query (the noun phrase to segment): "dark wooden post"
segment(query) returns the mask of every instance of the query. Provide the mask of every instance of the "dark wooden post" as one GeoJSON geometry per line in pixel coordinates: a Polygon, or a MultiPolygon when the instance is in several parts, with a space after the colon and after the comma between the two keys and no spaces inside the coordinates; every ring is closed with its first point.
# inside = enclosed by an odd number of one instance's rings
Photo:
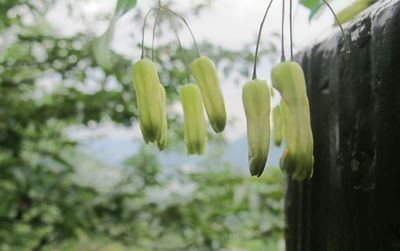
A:
{"type": "Polygon", "coordinates": [[[294,181],[289,181],[286,202],[286,242],[288,251],[385,251],[400,250],[400,0],[395,0],[380,1],[356,21],[346,26],[346,31],[350,34],[352,54],[346,56],[343,37],[337,32],[325,41],[298,55],[297,60],[302,64],[306,76],[314,136],[315,173],[311,180],[301,183],[294,181]]]}

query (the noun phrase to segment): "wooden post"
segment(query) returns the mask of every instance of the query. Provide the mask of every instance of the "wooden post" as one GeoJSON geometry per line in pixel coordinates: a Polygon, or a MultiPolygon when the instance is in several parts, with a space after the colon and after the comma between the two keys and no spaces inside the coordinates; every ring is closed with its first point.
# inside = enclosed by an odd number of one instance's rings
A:
{"type": "Polygon", "coordinates": [[[286,242],[288,251],[385,251],[400,250],[400,0],[395,0],[379,1],[357,20],[345,26],[346,32],[350,34],[352,54],[346,55],[344,41],[339,31],[326,40],[299,54],[297,60],[304,68],[309,96],[314,140],[315,171],[312,179],[302,183],[289,181],[285,207],[286,215],[286,242]]]}

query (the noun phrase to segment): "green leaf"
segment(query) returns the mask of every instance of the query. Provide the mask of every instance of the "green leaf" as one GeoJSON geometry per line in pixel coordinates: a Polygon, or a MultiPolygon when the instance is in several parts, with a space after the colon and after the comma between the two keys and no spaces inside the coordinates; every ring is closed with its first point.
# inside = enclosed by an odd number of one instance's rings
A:
{"type": "Polygon", "coordinates": [[[316,15],[322,11],[325,6],[324,2],[321,0],[300,0],[300,4],[301,4],[307,8],[311,11],[309,16],[309,20],[310,20],[316,16],[316,15]]]}
{"type": "Polygon", "coordinates": [[[300,0],[300,3],[304,6],[312,10],[316,8],[322,1],[320,0],[300,0]]]}
{"type": "MultiPolygon", "coordinates": [[[[309,21],[310,20],[316,17],[320,14],[326,9],[326,4],[321,0],[301,0],[300,3],[311,10],[309,17],[309,21]]],[[[362,10],[376,2],[378,0],[356,0],[353,4],[346,8],[344,13],[347,13],[344,15],[349,15],[350,18],[361,11],[362,10]],[[349,13],[354,10],[354,14],[349,13]]],[[[343,15],[343,11],[337,13],[343,15]]],[[[348,20],[348,16],[345,20],[346,21],[348,20]]],[[[332,0],[328,0],[329,3],[332,0]]]]}
{"type": "Polygon", "coordinates": [[[130,10],[135,6],[137,1],[135,0],[118,0],[115,10],[115,17],[119,18],[120,17],[130,10]]]}
{"type": "Polygon", "coordinates": [[[112,68],[113,64],[113,54],[111,48],[110,48],[115,28],[116,19],[114,17],[110,22],[109,26],[105,33],[100,37],[95,39],[94,43],[93,44],[93,51],[95,60],[97,64],[105,69],[109,70],[112,68]]]}
{"type": "Polygon", "coordinates": [[[311,14],[310,12],[309,20],[313,19],[314,17],[318,16],[318,14],[322,13],[322,12],[326,6],[323,2],[322,2],[318,4],[312,9],[311,10],[311,14]]]}
{"type": "MultiPolygon", "coordinates": [[[[337,17],[339,21],[341,24],[345,23],[353,18],[358,14],[368,7],[372,4],[374,3],[374,1],[368,0],[359,0],[355,2],[347,7],[343,9],[338,13],[337,12],[337,17]]],[[[336,21],[335,20],[335,25],[338,25],[336,21]]]]}
{"type": "Polygon", "coordinates": [[[110,22],[109,26],[104,34],[100,37],[95,40],[93,46],[93,50],[96,63],[105,69],[110,70],[114,64],[113,59],[113,53],[110,47],[111,43],[114,33],[116,21],[135,6],[137,1],[135,0],[118,0],[116,6],[114,15],[110,22]]]}

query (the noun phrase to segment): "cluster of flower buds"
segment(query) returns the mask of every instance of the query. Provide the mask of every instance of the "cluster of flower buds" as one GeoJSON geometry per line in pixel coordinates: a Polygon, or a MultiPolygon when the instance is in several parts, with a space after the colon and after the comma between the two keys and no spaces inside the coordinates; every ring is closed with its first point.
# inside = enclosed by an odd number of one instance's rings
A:
{"type": "MultiPolygon", "coordinates": [[[[142,32],[142,54],[141,58],[133,67],[133,83],[136,94],[137,103],[139,114],[140,126],[145,143],[156,143],[159,149],[162,150],[166,147],[168,135],[168,126],[166,112],[166,98],[165,89],[160,83],[156,68],[152,60],[148,59],[144,58],[144,36],[146,21],[151,13],[157,12],[157,16],[153,30],[153,43],[155,34],[156,26],[161,14],[165,14],[171,17],[176,17],[183,22],[192,36],[198,57],[190,65],[191,71],[195,79],[195,83],[191,83],[190,76],[189,65],[184,55],[185,63],[187,67],[188,75],[188,84],[184,85],[179,91],[180,100],[183,108],[184,116],[184,135],[187,153],[201,155],[205,153],[207,141],[207,124],[205,119],[204,110],[205,109],[211,126],[216,133],[220,133],[224,130],[227,119],[224,101],[220,86],[216,67],[212,60],[205,56],[200,56],[196,41],[194,35],[187,22],[181,15],[160,4],[157,8],[153,8],[148,11],[144,20],[142,32]]],[[[176,37],[180,47],[182,46],[177,31],[171,22],[172,28],[175,32],[176,37]]],[[[154,49],[152,45],[152,59],[154,58],[154,49]]]]}
{"type": "MultiPolygon", "coordinates": [[[[313,136],[311,130],[309,104],[307,96],[304,74],[300,65],[292,61],[285,62],[284,46],[282,42],[282,63],[273,67],[271,75],[273,87],[281,94],[281,103],[272,110],[273,126],[274,126],[273,137],[274,143],[279,147],[283,140],[286,148],[281,158],[280,167],[296,180],[303,180],[312,176],[313,170],[313,136]]],[[[165,11],[180,18],[191,32],[196,48],[198,56],[189,66],[196,83],[189,83],[180,88],[179,95],[184,115],[184,135],[187,153],[201,155],[205,153],[207,141],[207,123],[205,118],[204,109],[213,130],[217,133],[223,132],[227,119],[224,101],[220,86],[216,66],[209,57],[199,56],[197,45],[192,32],[186,21],[181,16],[165,7],[153,9],[160,13],[165,11]]],[[[268,86],[267,81],[257,79],[256,72],[257,56],[261,33],[265,18],[271,5],[272,0],[264,15],[257,43],[253,73],[253,79],[247,82],[243,87],[242,100],[247,122],[247,131],[249,166],[251,176],[261,176],[267,163],[270,141],[271,94],[273,89],[268,86]]],[[[165,89],[160,83],[156,68],[152,60],[143,58],[143,48],[144,32],[142,42],[142,58],[133,67],[133,79],[139,113],[140,125],[145,143],[156,143],[159,149],[163,150],[167,144],[168,130],[166,111],[166,98],[165,89]]],[[[187,82],[191,82],[190,75],[187,82]]],[[[180,45],[179,36],[176,36],[180,45]]]]}
{"type": "MultiPolygon", "coordinates": [[[[287,172],[289,176],[300,181],[311,178],[313,171],[314,160],[313,153],[313,137],[310,120],[310,110],[306,90],[305,77],[302,69],[300,65],[293,61],[292,30],[292,23],[290,23],[290,31],[291,61],[286,62],[284,46],[284,27],[285,1],[282,1],[282,24],[281,63],[274,66],[271,73],[272,85],[281,95],[281,99],[280,104],[272,109],[273,129],[273,140],[275,145],[280,146],[284,140],[285,148],[280,160],[280,166],[283,171],[287,172]]],[[[270,91],[266,81],[257,79],[256,69],[258,60],[257,59],[261,35],[265,20],[272,4],[273,0],[270,0],[261,22],[255,52],[253,74],[252,80],[247,82],[243,88],[243,102],[247,123],[249,164],[250,174],[254,176],[260,176],[264,169],[268,159],[270,136],[270,96],[274,89],[270,91]]],[[[292,1],[290,1],[290,22],[292,22],[292,1]]]]}
{"type": "MultiPolygon", "coordinates": [[[[283,124],[285,144],[286,148],[281,158],[280,163],[281,168],[289,174],[293,178],[301,181],[312,176],[314,159],[313,156],[313,138],[310,121],[310,113],[309,104],[306,92],[306,88],[304,74],[300,65],[295,62],[285,62],[277,65],[272,69],[272,81],[274,88],[278,90],[281,96],[280,106],[279,104],[283,124]]],[[[277,130],[282,130],[278,126],[277,130]]]]}
{"type": "MultiPolygon", "coordinates": [[[[281,97],[280,105],[275,107],[272,111],[273,125],[274,125],[273,138],[275,145],[280,146],[284,137],[286,148],[281,158],[280,163],[281,168],[289,174],[292,178],[299,180],[303,180],[312,176],[313,170],[313,138],[311,129],[309,105],[306,93],[306,86],[303,71],[300,65],[294,62],[286,62],[276,65],[272,70],[272,83],[274,88],[280,93],[281,97]]],[[[243,88],[242,98],[247,122],[249,164],[250,174],[254,176],[260,176],[264,170],[268,157],[270,138],[270,90],[265,80],[256,80],[247,81],[243,88]]]]}
{"type": "MultiPolygon", "coordinates": [[[[179,94],[184,113],[184,134],[187,153],[201,155],[205,153],[207,141],[207,125],[204,113],[205,108],[211,125],[213,129],[217,134],[224,130],[226,123],[226,113],[224,101],[220,87],[216,68],[214,63],[207,57],[203,56],[194,60],[191,65],[192,72],[196,80],[197,84],[190,83],[185,85],[180,89],[179,94]]],[[[168,126],[166,112],[166,96],[164,87],[161,85],[156,68],[153,62],[149,59],[144,58],[140,60],[133,65],[133,83],[136,94],[137,105],[139,113],[140,126],[145,143],[156,143],[159,149],[163,150],[167,143],[168,133],[168,126]]]]}

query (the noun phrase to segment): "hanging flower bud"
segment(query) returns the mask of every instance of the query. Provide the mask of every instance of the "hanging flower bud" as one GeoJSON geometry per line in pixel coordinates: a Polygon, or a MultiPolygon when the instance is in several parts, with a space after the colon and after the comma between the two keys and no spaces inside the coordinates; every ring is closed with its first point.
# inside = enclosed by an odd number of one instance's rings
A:
{"type": "Polygon", "coordinates": [[[312,176],[313,170],[313,138],[311,129],[310,118],[309,104],[306,92],[306,88],[304,74],[300,65],[294,62],[286,62],[276,65],[272,70],[272,79],[273,85],[280,93],[282,98],[280,102],[286,148],[285,152],[281,159],[280,164],[281,168],[294,178],[301,181],[312,176]]]}
{"type": "Polygon", "coordinates": [[[274,107],[272,112],[273,128],[273,136],[274,144],[278,147],[281,145],[283,137],[283,127],[281,115],[281,109],[279,105],[274,107]]]}
{"type": "Polygon", "coordinates": [[[246,117],[247,123],[248,153],[250,174],[253,176],[260,176],[264,169],[268,158],[270,139],[270,123],[269,119],[270,115],[270,91],[266,81],[264,80],[250,80],[243,87],[242,99],[246,117]]]}
{"type": "Polygon", "coordinates": [[[165,101],[163,102],[161,93],[160,92],[160,83],[156,68],[153,62],[148,59],[141,59],[133,65],[133,83],[136,94],[137,105],[139,112],[140,127],[142,132],[143,137],[146,143],[153,142],[158,142],[162,138],[163,124],[165,116],[165,101]]]}
{"type": "Polygon", "coordinates": [[[207,126],[204,113],[204,107],[201,95],[201,92],[198,86],[194,84],[187,84],[180,89],[179,94],[181,102],[183,107],[184,117],[184,135],[187,153],[190,155],[195,154],[201,155],[205,153],[206,146],[207,142],[207,126]]]}
{"type": "Polygon", "coordinates": [[[191,67],[192,73],[198,84],[201,90],[202,95],[206,110],[210,123],[213,129],[217,133],[221,132],[224,130],[226,123],[226,112],[225,108],[224,99],[219,85],[219,81],[216,68],[214,63],[207,57],[203,56],[196,59],[192,62],[191,67]]]}
{"type": "Polygon", "coordinates": [[[160,151],[162,151],[165,147],[167,145],[168,131],[168,126],[166,114],[166,93],[164,87],[161,85],[159,85],[159,88],[163,106],[162,113],[163,120],[162,121],[162,128],[161,135],[157,141],[157,145],[160,151]]]}

